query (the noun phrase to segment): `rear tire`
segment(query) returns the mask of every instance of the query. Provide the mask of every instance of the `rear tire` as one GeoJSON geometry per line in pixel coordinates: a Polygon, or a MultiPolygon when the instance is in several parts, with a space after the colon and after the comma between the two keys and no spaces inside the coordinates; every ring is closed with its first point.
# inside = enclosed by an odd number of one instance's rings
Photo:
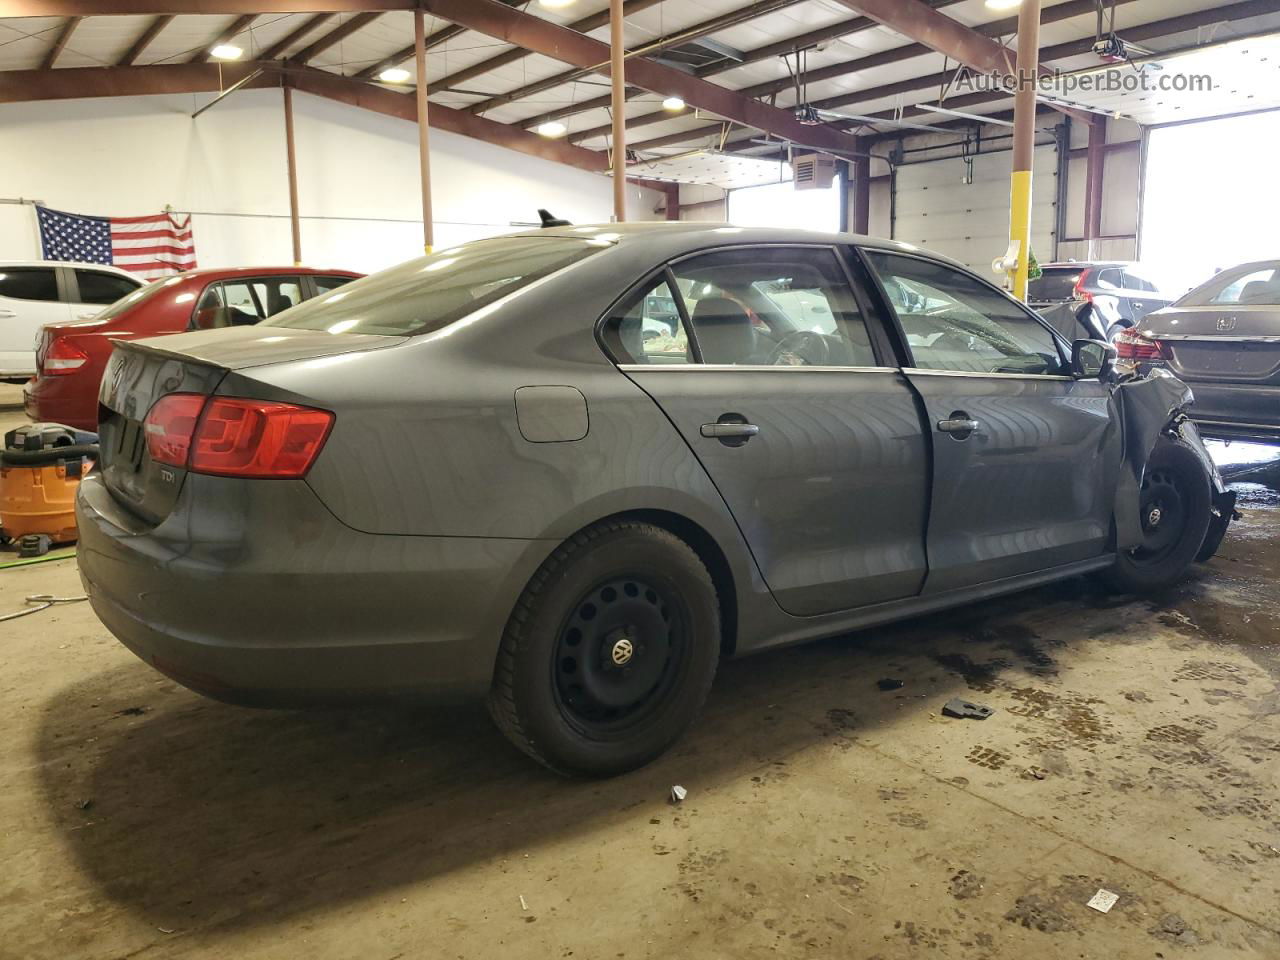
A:
{"type": "Polygon", "coordinates": [[[1104,578],[1112,588],[1125,592],[1144,592],[1160,589],[1180,580],[1202,549],[1211,518],[1212,502],[1210,480],[1199,457],[1183,442],[1161,438],[1147,462],[1140,497],[1140,513],[1145,540],[1136,548],[1118,553],[1115,565],[1104,573],[1104,578]]]}
{"type": "Polygon", "coordinates": [[[516,747],[552,770],[563,775],[610,776],[640,767],[666,750],[694,720],[711,687],[720,653],[720,614],[713,581],[697,554],[674,534],[650,524],[625,520],[600,523],[584,530],[560,545],[534,576],[517,603],[503,636],[489,700],[490,714],[516,747]]]}

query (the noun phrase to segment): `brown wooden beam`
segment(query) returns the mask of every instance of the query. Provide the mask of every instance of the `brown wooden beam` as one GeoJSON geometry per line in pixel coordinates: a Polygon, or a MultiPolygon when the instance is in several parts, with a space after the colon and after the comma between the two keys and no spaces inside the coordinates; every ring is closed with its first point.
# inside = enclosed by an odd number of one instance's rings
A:
{"type": "MultiPolygon", "coordinates": [[[[0,71],[0,103],[170,93],[218,92],[260,69],[266,72],[246,84],[246,88],[280,87],[282,73],[296,90],[416,123],[414,97],[318,69],[263,61],[243,61],[217,64],[159,64],[125,67],[99,67],[40,70],[0,71]]],[[[517,126],[504,124],[433,103],[428,120],[433,127],[484,141],[525,154],[595,172],[606,172],[609,164],[606,154],[527,132],[517,126]]]]}
{"type": "Polygon", "coordinates": [[[1106,129],[1105,119],[1099,118],[1089,125],[1086,155],[1085,207],[1083,223],[1084,239],[1094,239],[1101,233],[1101,222],[1106,129]]]}
{"type": "Polygon", "coordinates": [[[1014,74],[1015,54],[1008,48],[928,6],[920,0],[836,0],[856,12],[873,19],[910,40],[918,42],[980,73],[1007,76],[1014,74]]]}
{"type": "MultiPolygon", "coordinates": [[[[444,77],[435,85],[437,89],[446,89],[461,85],[477,77],[509,64],[516,62],[530,55],[530,51],[516,47],[469,67],[462,68],[444,77]]],[[[608,8],[570,23],[568,28],[586,34],[609,24],[608,8]]],[[[630,15],[662,2],[662,0],[628,0],[625,6],[626,13],[630,15]]],[[[511,96],[509,90],[504,96],[511,96]]]]}
{"type": "Polygon", "coordinates": [[[299,26],[259,53],[258,59],[265,60],[271,60],[276,59],[307,35],[330,20],[335,15],[331,13],[319,13],[310,17],[299,26]]]}
{"type": "Polygon", "coordinates": [[[83,18],[79,16],[72,16],[67,19],[42,63],[42,69],[48,70],[53,68],[58,58],[64,50],[73,33],[83,18]]]}
{"type": "MultiPolygon", "coordinates": [[[[353,75],[357,79],[375,79],[378,74],[387,69],[403,63],[415,56],[415,46],[411,44],[359,71],[353,75]]],[[[424,39],[425,48],[428,50],[466,31],[464,28],[451,24],[432,33],[424,39]]]]}
{"type": "Polygon", "coordinates": [[[199,52],[193,56],[189,62],[210,62],[213,58],[211,50],[215,47],[229,42],[239,34],[248,28],[258,17],[254,14],[247,14],[238,17],[229,24],[210,42],[199,52]]]}
{"type": "Polygon", "coordinates": [[[316,56],[345,39],[377,18],[381,14],[375,11],[355,14],[340,25],[317,39],[290,58],[290,62],[304,65],[316,56]]]}
{"type": "Polygon", "coordinates": [[[417,5],[415,0],[0,0],[0,17],[144,15],[176,15],[181,14],[224,15],[257,14],[411,10],[417,5]]]}
{"type": "Polygon", "coordinates": [[[291,235],[294,266],[302,266],[300,219],[297,178],[296,146],[294,123],[293,98],[293,88],[287,84],[282,87],[286,150],[287,182],[290,210],[291,235]]]}
{"type": "MultiPolygon", "coordinates": [[[[802,125],[787,111],[776,108],[669,67],[636,57],[629,67],[629,76],[636,85],[655,93],[680,96],[687,104],[744,125],[764,130],[837,153],[853,151],[853,138],[836,131],[802,125]]],[[[495,0],[423,0],[424,9],[455,23],[581,68],[600,69],[609,59],[608,45],[543,19],[505,6],[495,0]]]]}
{"type": "Polygon", "coordinates": [[[117,62],[116,66],[129,66],[135,63],[137,59],[156,38],[163,29],[174,19],[173,15],[161,15],[155,17],[144,31],[117,62]]]}

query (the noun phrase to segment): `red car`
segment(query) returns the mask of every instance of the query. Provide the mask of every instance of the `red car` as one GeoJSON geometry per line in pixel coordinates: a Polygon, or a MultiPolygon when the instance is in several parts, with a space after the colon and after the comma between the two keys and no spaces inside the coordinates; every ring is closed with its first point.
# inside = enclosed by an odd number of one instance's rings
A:
{"type": "Polygon", "coordinates": [[[200,269],[148,284],[110,305],[91,320],[45,326],[36,347],[36,376],[25,385],[24,402],[27,415],[37,421],[56,422],[87,430],[97,430],[99,386],[114,340],[128,340],[198,329],[251,324],[363,276],[355,272],[294,267],[200,269]]]}

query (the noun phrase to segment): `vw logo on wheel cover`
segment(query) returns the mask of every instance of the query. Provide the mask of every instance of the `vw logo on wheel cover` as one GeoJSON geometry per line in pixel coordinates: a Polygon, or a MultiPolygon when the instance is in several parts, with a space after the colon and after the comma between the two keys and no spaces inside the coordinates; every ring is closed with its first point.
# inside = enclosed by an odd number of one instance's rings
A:
{"type": "Polygon", "coordinates": [[[631,660],[634,653],[634,647],[630,639],[624,637],[615,642],[611,650],[611,658],[614,664],[618,666],[624,666],[631,660]]]}

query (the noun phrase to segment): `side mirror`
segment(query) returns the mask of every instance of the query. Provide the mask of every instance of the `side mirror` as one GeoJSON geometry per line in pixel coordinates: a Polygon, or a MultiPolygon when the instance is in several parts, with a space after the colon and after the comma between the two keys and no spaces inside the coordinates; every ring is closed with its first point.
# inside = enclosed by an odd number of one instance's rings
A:
{"type": "Polygon", "coordinates": [[[1079,339],[1072,343],[1071,372],[1078,379],[1090,379],[1101,378],[1114,364],[1117,354],[1115,347],[1108,343],[1099,340],[1079,339]]]}

